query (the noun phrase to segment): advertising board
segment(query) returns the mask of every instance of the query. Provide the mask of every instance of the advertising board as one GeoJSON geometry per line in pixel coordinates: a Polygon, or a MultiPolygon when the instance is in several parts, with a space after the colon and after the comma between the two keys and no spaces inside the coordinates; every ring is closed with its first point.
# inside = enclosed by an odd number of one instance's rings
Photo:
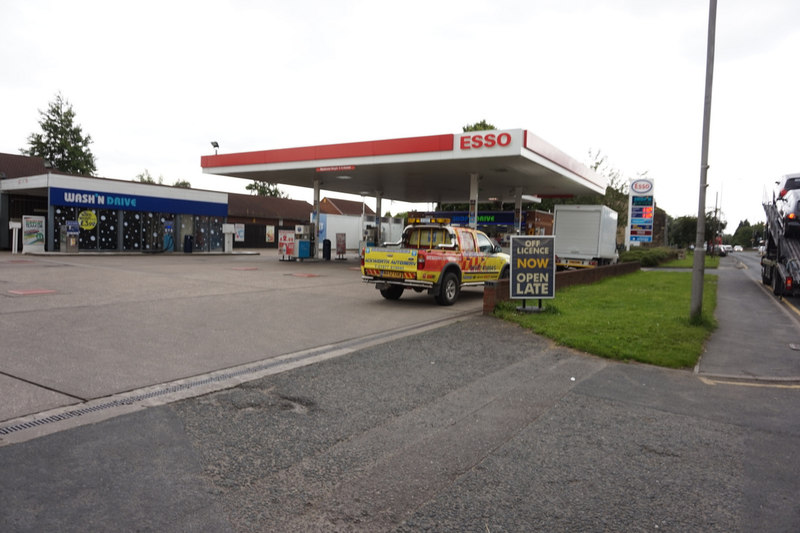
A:
{"type": "Polygon", "coordinates": [[[555,236],[520,236],[516,235],[511,237],[510,242],[511,257],[509,290],[511,299],[555,299],[555,280],[556,268],[554,248],[555,236]]]}

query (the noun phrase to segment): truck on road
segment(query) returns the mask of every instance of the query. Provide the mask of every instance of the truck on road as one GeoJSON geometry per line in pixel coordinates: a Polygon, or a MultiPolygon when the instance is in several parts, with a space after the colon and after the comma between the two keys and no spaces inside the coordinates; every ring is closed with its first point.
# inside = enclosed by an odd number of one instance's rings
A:
{"type": "Polygon", "coordinates": [[[427,291],[441,305],[452,305],[457,299],[462,287],[477,286],[509,276],[509,256],[502,251],[499,245],[482,232],[468,227],[451,226],[446,219],[419,218],[409,220],[410,224],[404,229],[401,241],[392,245],[379,247],[369,246],[363,250],[361,268],[363,281],[374,284],[385,299],[398,300],[406,289],[412,289],[418,292],[427,291]]]}
{"type": "Polygon", "coordinates": [[[559,269],[578,268],[588,268],[616,263],[618,259],[616,240],[618,213],[606,206],[600,205],[556,205],[554,211],[554,227],[556,264],[559,269]]]}
{"type": "Polygon", "coordinates": [[[778,208],[777,201],[763,203],[767,218],[767,222],[764,248],[761,260],[762,271],[761,275],[763,284],[771,287],[774,294],[778,296],[790,296],[797,293],[796,280],[800,279],[800,238],[789,226],[795,221],[783,215],[778,208]]]}

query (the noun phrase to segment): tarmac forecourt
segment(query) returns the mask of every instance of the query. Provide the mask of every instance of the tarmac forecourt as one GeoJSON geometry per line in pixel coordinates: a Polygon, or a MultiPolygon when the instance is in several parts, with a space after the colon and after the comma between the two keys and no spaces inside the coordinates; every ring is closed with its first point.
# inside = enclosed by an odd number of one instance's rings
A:
{"type": "Polygon", "coordinates": [[[357,260],[282,262],[274,252],[260,254],[84,255],[14,255],[0,252],[0,312],[3,316],[0,385],[5,397],[0,408],[0,443],[7,443],[226,387],[269,373],[339,355],[368,344],[424,330],[479,312],[483,292],[479,289],[466,289],[460,305],[443,310],[412,290],[391,308],[391,320],[385,319],[386,304],[374,288],[361,282],[357,260]]]}

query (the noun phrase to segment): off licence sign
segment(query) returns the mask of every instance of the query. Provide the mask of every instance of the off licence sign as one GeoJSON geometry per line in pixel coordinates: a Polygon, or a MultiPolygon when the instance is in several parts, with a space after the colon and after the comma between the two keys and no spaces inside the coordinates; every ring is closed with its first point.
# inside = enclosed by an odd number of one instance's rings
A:
{"type": "Polygon", "coordinates": [[[514,299],[555,299],[555,268],[554,236],[511,236],[510,297],[514,299]]]}

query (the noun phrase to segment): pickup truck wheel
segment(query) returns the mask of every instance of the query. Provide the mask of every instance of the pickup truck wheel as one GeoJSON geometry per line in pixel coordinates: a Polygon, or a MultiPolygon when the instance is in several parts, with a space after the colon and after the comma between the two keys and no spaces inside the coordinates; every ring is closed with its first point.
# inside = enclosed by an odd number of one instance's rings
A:
{"type": "Polygon", "coordinates": [[[457,275],[452,272],[448,272],[443,277],[438,295],[436,297],[436,301],[441,305],[449,306],[454,304],[459,294],[460,288],[459,281],[457,275]]]}
{"type": "Polygon", "coordinates": [[[400,298],[404,291],[404,287],[399,285],[391,285],[387,288],[380,290],[382,296],[387,299],[392,300],[396,300],[400,298]]]}

